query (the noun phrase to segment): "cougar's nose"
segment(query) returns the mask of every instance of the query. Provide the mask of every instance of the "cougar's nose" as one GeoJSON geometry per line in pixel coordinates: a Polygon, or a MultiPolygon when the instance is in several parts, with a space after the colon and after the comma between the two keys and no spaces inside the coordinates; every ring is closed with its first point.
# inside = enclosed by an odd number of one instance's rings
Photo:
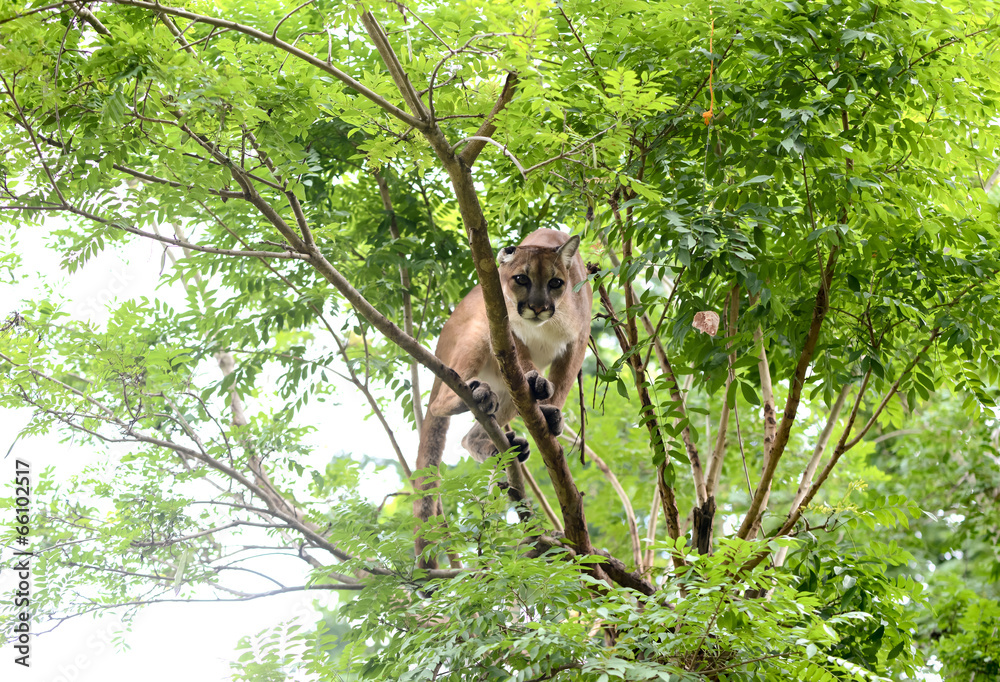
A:
{"type": "Polygon", "coordinates": [[[537,314],[539,314],[547,309],[547,305],[532,305],[528,304],[530,309],[537,314]]]}

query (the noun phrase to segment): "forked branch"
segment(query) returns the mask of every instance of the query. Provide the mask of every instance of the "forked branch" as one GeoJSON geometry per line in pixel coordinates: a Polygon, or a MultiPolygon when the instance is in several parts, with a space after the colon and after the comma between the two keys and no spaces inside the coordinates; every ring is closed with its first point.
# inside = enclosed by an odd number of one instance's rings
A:
{"type": "MultiPolygon", "coordinates": [[[[414,127],[421,131],[449,176],[468,238],[485,303],[491,343],[502,376],[510,391],[513,403],[536,444],[549,472],[562,512],[567,538],[577,552],[588,554],[594,553],[585,519],[582,497],[576,486],[560,445],[550,431],[539,407],[529,390],[516,354],[493,248],[489,238],[486,221],[469,167],[455,153],[454,148],[436,123],[425,118],[426,124],[418,122],[414,127]]],[[[314,263],[337,288],[364,307],[358,309],[367,318],[382,318],[376,326],[392,340],[400,339],[398,345],[426,366],[428,362],[440,364],[434,356],[372,308],[322,256],[318,250],[313,249],[314,263]]],[[[395,73],[399,61],[374,18],[369,14],[365,21],[366,29],[382,55],[405,100],[418,111],[425,111],[405,76],[395,73]]],[[[456,391],[479,418],[479,409],[471,399],[471,393],[450,368],[451,376],[444,382],[454,389],[453,384],[461,384],[462,392],[456,391]]],[[[501,452],[507,449],[507,442],[493,418],[492,430],[488,429],[492,441],[501,452]]],[[[599,566],[594,572],[600,577],[605,577],[599,566]]]]}
{"type": "Polygon", "coordinates": [[[779,536],[790,532],[801,516],[802,510],[809,505],[821,486],[826,481],[842,455],[851,449],[859,442],[878,419],[891,398],[897,391],[902,380],[906,378],[940,335],[940,328],[934,328],[927,342],[904,369],[885,395],[868,420],[853,439],[847,440],[850,435],[859,406],[871,371],[866,374],[848,421],[833,453],[814,483],[809,488],[798,506],[793,509],[779,532],[779,536]]]}
{"type": "Polygon", "coordinates": [[[513,99],[518,79],[516,73],[508,73],[506,80],[497,101],[484,122],[472,137],[473,141],[468,144],[459,156],[460,161],[471,168],[487,143],[483,138],[490,138],[496,131],[496,117],[507,105],[513,99]]]}
{"type": "MultiPolygon", "coordinates": [[[[801,477],[799,486],[790,506],[792,513],[798,510],[807,492],[811,487],[813,478],[823,453],[829,441],[842,409],[850,386],[845,386],[838,395],[830,411],[825,425],[818,438],[812,455],[801,477]]],[[[782,566],[787,555],[788,546],[781,546],[775,556],[774,566],[782,566]]]]}
{"type": "Polygon", "coordinates": [[[758,522],[758,517],[763,513],[765,501],[769,493],[770,485],[789,438],[796,416],[807,371],[811,363],[823,322],[829,309],[829,293],[839,250],[839,246],[833,246],[823,269],[820,273],[820,281],[813,310],[811,322],[795,370],[791,379],[789,393],[782,420],[777,429],[770,459],[766,464],[750,505],[737,534],[740,539],[748,538],[752,529],[758,522]]]}

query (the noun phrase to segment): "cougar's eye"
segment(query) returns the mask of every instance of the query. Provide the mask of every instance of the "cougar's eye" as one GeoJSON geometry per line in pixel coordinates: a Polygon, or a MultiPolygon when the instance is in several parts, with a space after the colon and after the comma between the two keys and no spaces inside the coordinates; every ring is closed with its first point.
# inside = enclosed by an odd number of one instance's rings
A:
{"type": "Polygon", "coordinates": [[[554,278],[549,281],[548,286],[552,289],[557,289],[563,286],[564,281],[558,278],[554,278]]]}
{"type": "Polygon", "coordinates": [[[515,283],[522,286],[526,286],[530,284],[530,279],[525,275],[521,274],[519,275],[514,275],[513,279],[515,283]]]}

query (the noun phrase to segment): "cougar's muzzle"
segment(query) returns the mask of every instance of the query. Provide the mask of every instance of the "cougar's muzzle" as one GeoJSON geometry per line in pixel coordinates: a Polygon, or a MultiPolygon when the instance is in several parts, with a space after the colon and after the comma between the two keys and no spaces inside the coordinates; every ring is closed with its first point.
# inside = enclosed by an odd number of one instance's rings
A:
{"type": "Polygon", "coordinates": [[[523,301],[518,303],[518,314],[524,319],[541,323],[551,318],[555,312],[553,303],[532,303],[528,301],[523,301]]]}

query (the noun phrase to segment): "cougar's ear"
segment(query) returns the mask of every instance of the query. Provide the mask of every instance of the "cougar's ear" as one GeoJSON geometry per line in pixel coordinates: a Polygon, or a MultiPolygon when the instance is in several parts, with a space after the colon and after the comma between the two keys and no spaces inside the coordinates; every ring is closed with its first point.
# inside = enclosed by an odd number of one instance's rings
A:
{"type": "Polygon", "coordinates": [[[566,269],[570,268],[574,258],[576,256],[580,242],[579,236],[574,235],[556,251],[562,263],[566,269]]]}
{"type": "Polygon", "coordinates": [[[499,264],[502,265],[512,260],[517,247],[515,246],[508,246],[501,249],[498,253],[497,259],[499,264]]]}

